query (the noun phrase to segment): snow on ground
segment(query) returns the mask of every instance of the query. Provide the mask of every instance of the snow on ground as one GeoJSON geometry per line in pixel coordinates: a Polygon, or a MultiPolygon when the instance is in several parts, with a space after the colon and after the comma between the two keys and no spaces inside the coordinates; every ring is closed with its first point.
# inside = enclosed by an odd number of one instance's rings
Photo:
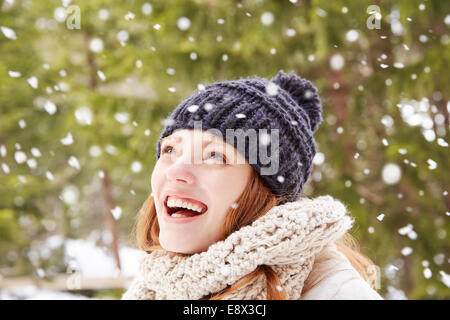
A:
{"type": "MultiPolygon", "coordinates": [[[[137,274],[138,268],[138,258],[142,253],[140,250],[126,247],[120,248],[119,253],[121,265],[121,271],[117,270],[115,260],[110,250],[96,246],[93,241],[81,239],[65,239],[59,235],[55,235],[48,238],[45,243],[39,246],[38,251],[53,250],[65,244],[65,260],[67,263],[67,274],[78,274],[85,278],[114,278],[120,276],[129,277],[133,277],[137,274]]],[[[0,300],[17,299],[60,300],[82,300],[91,298],[80,295],[65,292],[40,289],[34,286],[27,286],[29,287],[12,288],[0,290],[0,300]]]]}
{"type": "Polygon", "coordinates": [[[34,286],[27,287],[14,289],[0,290],[0,300],[98,300],[84,296],[65,292],[40,289],[34,286]]]}
{"type": "Polygon", "coordinates": [[[119,253],[121,265],[121,271],[118,270],[113,256],[110,250],[106,250],[96,246],[92,243],[85,240],[75,239],[66,239],[65,254],[70,263],[69,262],[68,272],[79,272],[85,278],[115,277],[120,275],[128,277],[132,277],[138,272],[138,258],[141,253],[140,250],[124,247],[125,248],[120,248],[119,253]]]}

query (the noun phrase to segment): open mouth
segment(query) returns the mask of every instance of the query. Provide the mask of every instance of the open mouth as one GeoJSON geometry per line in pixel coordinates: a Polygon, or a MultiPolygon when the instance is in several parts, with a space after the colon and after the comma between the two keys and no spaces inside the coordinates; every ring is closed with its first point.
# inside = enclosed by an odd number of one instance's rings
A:
{"type": "Polygon", "coordinates": [[[164,203],[165,209],[168,215],[173,218],[187,218],[199,216],[204,215],[208,209],[207,205],[196,200],[185,198],[181,198],[177,197],[175,198],[181,200],[190,204],[194,204],[197,208],[190,209],[183,206],[174,206],[173,204],[169,207],[168,202],[170,196],[166,196],[164,203]]]}

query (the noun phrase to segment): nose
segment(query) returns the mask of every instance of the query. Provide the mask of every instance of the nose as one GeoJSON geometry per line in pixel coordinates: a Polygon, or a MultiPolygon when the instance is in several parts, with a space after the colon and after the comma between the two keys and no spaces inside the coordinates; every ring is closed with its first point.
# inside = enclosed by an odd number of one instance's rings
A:
{"type": "Polygon", "coordinates": [[[191,153],[188,150],[181,155],[182,156],[177,157],[167,169],[166,172],[166,177],[168,181],[185,183],[188,184],[193,184],[195,181],[195,176],[193,172],[194,167],[191,153]]]}

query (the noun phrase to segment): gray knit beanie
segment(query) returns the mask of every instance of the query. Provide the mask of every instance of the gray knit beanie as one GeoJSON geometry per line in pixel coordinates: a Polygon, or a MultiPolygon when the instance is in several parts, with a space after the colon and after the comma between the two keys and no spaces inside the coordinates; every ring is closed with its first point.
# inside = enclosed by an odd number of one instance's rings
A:
{"type": "Polygon", "coordinates": [[[198,90],[174,109],[169,115],[157,144],[156,159],[160,157],[161,140],[179,129],[197,129],[200,122],[202,130],[214,129],[221,133],[224,140],[227,135],[226,129],[234,129],[236,138],[225,141],[235,147],[239,152],[260,175],[265,184],[274,194],[282,199],[281,203],[297,200],[312,170],[312,161],[316,152],[316,147],[313,135],[323,120],[321,102],[316,89],[309,81],[298,76],[292,71],[288,75],[282,70],[271,80],[255,76],[236,80],[215,82],[198,90]],[[267,135],[256,134],[256,144],[245,144],[244,148],[237,145],[237,139],[251,129],[261,132],[278,131],[279,135],[276,145],[271,140],[267,141],[267,135]],[[277,172],[264,171],[267,167],[267,163],[258,158],[254,160],[252,156],[260,154],[260,148],[270,149],[265,151],[268,156],[277,158],[278,163],[277,172]]]}

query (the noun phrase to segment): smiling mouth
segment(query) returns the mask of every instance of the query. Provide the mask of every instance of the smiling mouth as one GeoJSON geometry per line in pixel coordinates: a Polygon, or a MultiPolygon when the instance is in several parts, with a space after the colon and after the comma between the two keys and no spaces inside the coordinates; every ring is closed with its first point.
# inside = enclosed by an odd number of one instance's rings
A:
{"type": "MultiPolygon", "coordinates": [[[[182,215],[185,217],[191,217],[204,215],[208,210],[208,207],[205,205],[201,212],[182,207],[168,207],[167,203],[170,196],[169,194],[165,199],[164,204],[165,209],[168,215],[172,217],[172,216],[174,217],[178,215],[182,215]],[[175,214],[178,214],[174,216],[173,215],[175,214]]],[[[184,199],[182,198],[178,198],[182,200],[184,199]]],[[[187,201],[190,199],[186,199],[187,201]]]]}

